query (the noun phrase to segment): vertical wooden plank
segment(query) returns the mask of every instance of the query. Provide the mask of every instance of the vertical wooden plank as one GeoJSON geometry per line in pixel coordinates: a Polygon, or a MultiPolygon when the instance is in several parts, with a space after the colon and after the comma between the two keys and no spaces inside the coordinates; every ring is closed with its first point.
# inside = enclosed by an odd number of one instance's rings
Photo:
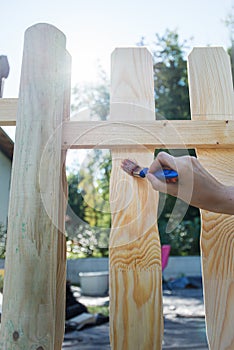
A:
{"type": "MultiPolygon", "coordinates": [[[[66,245],[65,222],[65,216],[67,204],[68,193],[68,189],[66,175],[66,150],[61,150],[61,163],[60,186],[59,200],[58,235],[57,262],[57,270],[56,293],[56,312],[55,335],[55,341],[54,350],[61,349],[64,336],[65,324],[66,293],[66,245]]],[[[71,84],[71,56],[67,51],[66,74],[64,97],[64,110],[63,121],[68,121],[70,118],[70,106],[71,84]]]]}
{"type": "MultiPolygon", "coordinates": [[[[234,349],[234,335],[233,326],[234,302],[234,217],[230,216],[213,213],[202,210],[201,254],[202,252],[203,279],[207,328],[207,332],[210,349],[215,350],[234,349]]],[[[228,55],[222,48],[194,48],[189,57],[189,82],[192,119],[196,120],[225,119],[229,120],[234,119],[233,92],[230,62],[228,55]]],[[[234,185],[234,149],[219,150],[217,145],[217,149],[201,149],[197,150],[197,154],[200,161],[207,170],[220,181],[228,185],[234,185]]]]}
{"type": "Polygon", "coordinates": [[[65,44],[65,36],[54,27],[46,24],[38,24],[29,28],[25,34],[24,50],[18,106],[16,134],[9,211],[9,221],[6,258],[6,277],[4,283],[4,293],[0,348],[5,350],[14,349],[32,349],[49,350],[54,349],[56,293],[57,255],[59,199],[59,189],[61,158],[61,132],[54,132],[62,122],[64,105],[64,71],[66,55],[65,44]],[[41,162],[44,156],[43,165],[41,162]]]}
{"type": "MultiPolygon", "coordinates": [[[[119,166],[124,158],[134,159],[143,166],[149,166],[153,160],[153,155],[144,146],[137,149],[116,150],[112,151],[112,168],[110,190],[110,201],[112,216],[112,226],[109,246],[110,262],[110,337],[113,350],[161,349],[163,326],[162,314],[161,251],[157,226],[157,216],[158,194],[152,190],[147,180],[134,178],[124,173],[119,166]]],[[[140,120],[155,120],[153,82],[153,66],[151,54],[144,48],[121,48],[115,50],[112,55],[110,120],[125,123],[140,120]]],[[[121,135],[109,135],[114,138],[121,138],[121,135]]]]}

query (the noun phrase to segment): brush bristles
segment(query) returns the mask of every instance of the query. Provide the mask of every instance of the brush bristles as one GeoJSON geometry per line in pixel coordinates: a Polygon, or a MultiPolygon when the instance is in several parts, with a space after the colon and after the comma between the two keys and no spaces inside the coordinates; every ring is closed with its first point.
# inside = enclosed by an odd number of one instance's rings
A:
{"type": "Polygon", "coordinates": [[[134,173],[138,173],[141,169],[141,167],[135,162],[129,159],[124,159],[122,162],[121,167],[124,171],[130,175],[134,176],[134,173]]]}

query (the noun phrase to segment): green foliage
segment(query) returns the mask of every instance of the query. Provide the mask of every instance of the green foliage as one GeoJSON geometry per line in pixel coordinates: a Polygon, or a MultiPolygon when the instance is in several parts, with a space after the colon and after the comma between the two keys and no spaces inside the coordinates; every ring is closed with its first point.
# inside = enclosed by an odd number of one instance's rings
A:
{"type": "Polygon", "coordinates": [[[80,256],[108,256],[109,235],[111,219],[109,204],[109,183],[111,164],[110,151],[92,150],[92,152],[88,153],[83,163],[78,175],[72,173],[68,175],[69,200],[68,217],[66,227],[68,238],[71,242],[68,255],[74,257],[74,253],[80,256]]]}
{"type": "Polygon", "coordinates": [[[105,316],[109,316],[109,306],[88,306],[88,312],[92,313],[93,314],[97,314],[99,313],[105,316]]]}
{"type": "Polygon", "coordinates": [[[233,87],[234,85],[234,41],[233,39],[232,46],[230,49],[229,47],[227,51],[230,57],[231,65],[232,72],[233,82],[233,87]]]}
{"type": "Polygon", "coordinates": [[[190,114],[189,103],[189,97],[187,73],[187,64],[184,56],[186,48],[186,42],[179,44],[179,37],[178,33],[174,31],[166,30],[165,34],[161,38],[157,33],[156,38],[157,40],[153,49],[154,63],[155,89],[155,100],[157,119],[163,118],[170,119],[189,119],[190,114]]]}
{"type": "Polygon", "coordinates": [[[86,205],[84,213],[84,220],[89,223],[93,227],[99,227],[110,228],[110,218],[109,195],[109,184],[111,165],[110,155],[109,151],[99,150],[96,149],[87,155],[85,162],[84,161],[82,165],[82,169],[80,169],[80,176],[79,187],[86,205]]]}
{"type": "Polygon", "coordinates": [[[234,85],[234,15],[233,11],[229,13],[224,22],[229,32],[231,42],[231,46],[232,47],[228,48],[228,54],[230,55],[231,63],[232,72],[233,82],[234,85]]]}
{"type": "Polygon", "coordinates": [[[1,259],[5,258],[6,242],[6,235],[7,233],[5,228],[3,224],[1,222],[0,224],[0,257],[1,259]]]}
{"type": "Polygon", "coordinates": [[[109,90],[109,82],[104,71],[99,67],[99,81],[95,84],[76,85],[73,90],[73,99],[71,108],[73,113],[83,115],[80,113],[84,110],[89,110],[89,118],[95,120],[106,120],[109,115],[109,101],[110,97],[109,90]]]}
{"type": "MultiPolygon", "coordinates": [[[[199,255],[199,251],[200,249],[199,245],[200,237],[200,218],[197,214],[197,208],[190,208],[190,210],[194,209],[194,218],[188,211],[182,221],[178,218],[172,217],[171,212],[167,215],[161,217],[158,222],[161,240],[161,244],[167,244],[171,245],[171,250],[170,254],[174,256],[181,255],[199,255]],[[168,223],[169,216],[172,225],[174,219],[176,222],[175,228],[171,231],[169,230],[170,226],[168,223]],[[179,223],[177,224],[177,219],[179,223]]],[[[174,201],[174,197],[168,196],[168,200],[174,201]]],[[[170,209],[170,204],[165,207],[170,209]]]]}
{"type": "Polygon", "coordinates": [[[93,228],[88,225],[74,225],[67,230],[68,235],[69,239],[67,243],[67,258],[72,259],[79,257],[103,257],[108,256],[108,243],[109,231],[101,229],[93,228]]]}
{"type": "Polygon", "coordinates": [[[0,293],[3,293],[3,290],[4,278],[1,274],[0,276],[0,293]]]}
{"type": "Polygon", "coordinates": [[[83,196],[82,195],[81,190],[78,185],[79,181],[79,179],[78,174],[73,173],[69,173],[67,177],[68,186],[69,196],[69,205],[74,213],[80,214],[78,215],[81,217],[85,216],[84,215],[85,208],[85,204],[83,200],[83,196]]]}
{"type": "MultiPolygon", "coordinates": [[[[111,164],[111,159],[109,151],[103,151],[95,149],[87,154],[82,166],[79,170],[78,174],[72,173],[68,174],[69,199],[68,200],[69,206],[67,214],[68,219],[66,225],[66,229],[69,243],[68,257],[81,256],[89,257],[94,256],[108,256],[108,251],[110,224],[111,220],[109,204],[109,183],[111,164]]],[[[106,120],[109,115],[109,82],[104,71],[99,66],[99,82],[93,85],[89,84],[81,86],[77,85],[73,90],[73,95],[72,112],[82,120],[82,111],[86,111],[85,115],[94,120],[106,120]]]]}

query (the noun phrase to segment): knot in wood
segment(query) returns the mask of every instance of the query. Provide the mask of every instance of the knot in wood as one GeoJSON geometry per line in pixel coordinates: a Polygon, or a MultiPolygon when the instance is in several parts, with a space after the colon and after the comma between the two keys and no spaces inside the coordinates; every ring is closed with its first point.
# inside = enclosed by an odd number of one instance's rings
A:
{"type": "Polygon", "coordinates": [[[14,331],[13,334],[13,340],[16,341],[19,339],[19,332],[18,331],[14,331]]]}

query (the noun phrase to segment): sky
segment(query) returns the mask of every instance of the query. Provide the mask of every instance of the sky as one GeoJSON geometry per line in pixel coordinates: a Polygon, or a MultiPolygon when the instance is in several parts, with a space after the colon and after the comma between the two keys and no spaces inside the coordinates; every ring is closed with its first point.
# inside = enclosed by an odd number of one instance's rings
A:
{"type": "Polygon", "coordinates": [[[98,60],[109,75],[110,67],[110,56],[115,47],[128,46],[133,46],[144,36],[148,45],[155,40],[155,33],[163,34],[167,28],[173,30],[177,28],[181,41],[193,37],[192,46],[198,46],[215,45],[227,47],[230,43],[230,35],[223,21],[231,11],[233,0],[143,0],[70,0],[64,1],[56,0],[42,0],[38,1],[28,0],[2,1],[1,8],[0,54],[7,54],[11,69],[9,77],[5,83],[4,97],[17,97],[18,93],[23,45],[24,33],[27,28],[35,23],[44,22],[53,24],[65,34],[67,39],[67,48],[72,57],[72,85],[85,81],[93,81],[97,79],[98,60]]]}
{"type": "Polygon", "coordinates": [[[56,0],[10,0],[6,1],[1,0],[0,54],[7,55],[10,65],[10,73],[5,85],[3,97],[18,97],[20,75],[23,47],[24,33],[27,28],[34,24],[42,22],[54,25],[64,33],[67,39],[67,49],[72,57],[72,86],[78,83],[97,81],[98,64],[100,64],[109,76],[110,66],[110,56],[115,47],[134,46],[143,35],[149,47],[154,41],[156,32],[162,36],[167,28],[178,31],[181,42],[192,37],[191,46],[222,46],[226,49],[230,44],[230,34],[223,21],[232,10],[232,4],[234,0],[124,0],[68,0],[64,1],[56,0]]]}

